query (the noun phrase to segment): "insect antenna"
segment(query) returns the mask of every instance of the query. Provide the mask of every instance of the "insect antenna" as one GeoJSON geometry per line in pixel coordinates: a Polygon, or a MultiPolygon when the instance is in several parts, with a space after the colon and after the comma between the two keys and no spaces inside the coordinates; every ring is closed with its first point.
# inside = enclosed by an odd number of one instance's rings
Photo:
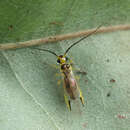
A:
{"type": "Polygon", "coordinates": [[[90,36],[98,31],[98,29],[103,25],[98,26],[93,32],[92,32],[80,39],[74,43],[69,47],[68,48],[65,52],[64,55],[66,55],[69,50],[74,46],[83,40],[90,36]]]}
{"type": "Polygon", "coordinates": [[[31,49],[36,49],[41,51],[45,51],[50,53],[58,57],[58,55],[54,52],[50,50],[37,48],[33,48],[31,49]]]}

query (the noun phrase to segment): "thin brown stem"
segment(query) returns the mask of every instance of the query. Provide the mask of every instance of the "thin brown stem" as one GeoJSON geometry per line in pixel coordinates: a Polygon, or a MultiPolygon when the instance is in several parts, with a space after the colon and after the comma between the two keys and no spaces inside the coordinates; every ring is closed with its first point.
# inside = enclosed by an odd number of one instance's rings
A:
{"type": "MultiPolygon", "coordinates": [[[[19,48],[23,48],[28,47],[35,46],[51,42],[55,42],[63,40],[75,38],[87,35],[90,33],[91,33],[96,29],[88,29],[90,30],[86,30],[78,32],[77,32],[66,34],[61,35],[51,36],[44,38],[42,38],[34,40],[27,41],[23,42],[13,43],[4,43],[0,44],[0,50],[6,50],[19,48]]],[[[130,24],[126,25],[117,25],[115,26],[101,27],[95,34],[99,33],[112,32],[120,30],[129,30],[130,28],[130,24]]]]}

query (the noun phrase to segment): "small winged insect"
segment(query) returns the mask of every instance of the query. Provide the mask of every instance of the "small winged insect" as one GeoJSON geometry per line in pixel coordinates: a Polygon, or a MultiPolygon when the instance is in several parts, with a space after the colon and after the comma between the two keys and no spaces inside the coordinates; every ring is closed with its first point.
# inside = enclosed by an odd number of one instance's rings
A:
{"type": "Polygon", "coordinates": [[[77,83],[76,79],[72,70],[72,65],[71,67],[70,59],[66,56],[68,52],[70,49],[81,41],[83,40],[94,33],[98,32],[97,31],[100,27],[100,26],[92,32],[87,35],[74,43],[69,47],[68,48],[63,55],[59,55],[59,56],[54,52],[50,50],[37,48],[32,48],[35,49],[42,51],[46,51],[56,56],[57,58],[57,63],[59,63],[60,67],[60,72],[61,72],[63,76],[64,90],[64,96],[66,104],[69,110],[71,110],[71,100],[77,100],[75,99],[79,98],[83,106],[84,106],[84,99],[81,91],[77,83]]]}

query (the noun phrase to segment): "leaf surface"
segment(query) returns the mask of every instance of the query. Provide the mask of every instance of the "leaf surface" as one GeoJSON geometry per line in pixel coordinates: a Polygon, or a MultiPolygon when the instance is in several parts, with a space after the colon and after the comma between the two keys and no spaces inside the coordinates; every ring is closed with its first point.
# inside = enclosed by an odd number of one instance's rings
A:
{"type": "MultiPolygon", "coordinates": [[[[28,48],[0,52],[0,128],[3,130],[52,130],[58,129],[59,130],[80,130],[84,129],[91,130],[126,130],[130,128],[130,79],[130,31],[119,31],[114,32],[94,35],[83,41],[76,46],[72,48],[68,54],[68,56],[72,58],[75,66],[86,72],[88,75],[77,75],[81,78],[78,82],[83,93],[85,102],[85,106],[83,107],[79,104],[72,103],[72,111],[68,112],[63,96],[63,90],[62,83],[59,87],[56,81],[62,78],[54,75],[60,71],[51,66],[56,63],[56,57],[48,53],[35,50],[28,48]]],[[[95,28],[101,24],[107,25],[128,24],[130,21],[130,1],[116,0],[115,1],[111,0],[108,1],[104,0],[96,1],[98,0],[86,0],[81,1],[75,0],[70,1],[66,0],[61,1],[55,0],[56,1],[36,0],[23,0],[25,1],[16,0],[4,1],[0,1],[0,22],[1,20],[0,29],[0,39],[1,43],[6,43],[30,40],[53,35],[69,33],[91,28],[95,28]]],[[[80,38],[63,41],[58,43],[48,44],[40,46],[38,48],[46,48],[55,51],[58,55],[63,54],[67,47],[80,38]]]]}

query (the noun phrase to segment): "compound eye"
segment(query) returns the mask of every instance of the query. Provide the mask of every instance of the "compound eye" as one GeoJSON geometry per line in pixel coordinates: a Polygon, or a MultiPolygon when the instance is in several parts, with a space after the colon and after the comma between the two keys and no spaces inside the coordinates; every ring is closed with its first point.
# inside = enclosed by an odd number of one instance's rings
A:
{"type": "Polygon", "coordinates": [[[60,59],[57,59],[57,63],[61,64],[60,63],[60,59]]]}
{"type": "Polygon", "coordinates": [[[68,64],[65,65],[67,66],[65,67],[70,68],[70,65],[68,64]]]}

